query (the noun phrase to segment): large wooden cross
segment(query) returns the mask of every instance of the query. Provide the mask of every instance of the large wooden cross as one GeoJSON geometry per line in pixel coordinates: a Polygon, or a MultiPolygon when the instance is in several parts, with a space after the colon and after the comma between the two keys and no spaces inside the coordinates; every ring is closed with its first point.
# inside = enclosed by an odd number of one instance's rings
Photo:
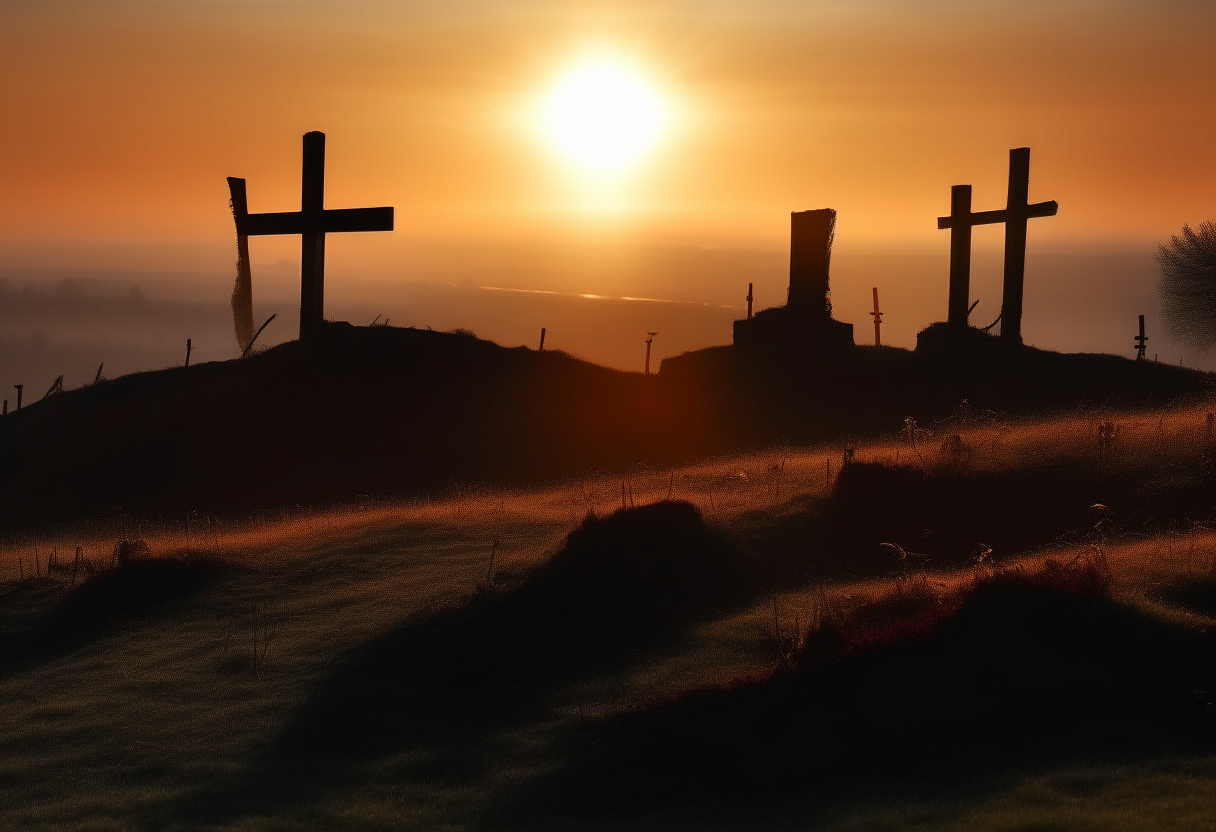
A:
{"type": "Polygon", "coordinates": [[[971,185],[952,186],[951,216],[938,218],[938,229],[951,229],[950,291],[948,322],[960,326],[966,326],[969,309],[969,290],[971,239],[971,226],[1005,222],[1005,238],[1001,338],[1021,343],[1021,323],[1028,219],[1057,215],[1058,203],[1054,201],[1028,204],[1030,147],[1010,149],[1007,207],[1002,210],[971,213],[971,185]]]}
{"type": "Polygon", "coordinates": [[[324,175],[325,133],[314,131],[303,135],[302,195],[300,211],[247,214],[244,179],[228,178],[239,237],[270,235],[302,235],[301,272],[300,339],[304,340],[314,335],[324,321],[324,258],[325,236],[328,232],[391,231],[394,225],[394,208],[388,207],[345,209],[324,209],[324,175]]]}

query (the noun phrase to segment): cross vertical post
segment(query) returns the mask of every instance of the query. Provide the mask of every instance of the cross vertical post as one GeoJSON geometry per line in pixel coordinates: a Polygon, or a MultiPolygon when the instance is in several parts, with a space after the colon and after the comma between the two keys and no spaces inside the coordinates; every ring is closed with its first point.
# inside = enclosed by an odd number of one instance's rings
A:
{"type": "Polygon", "coordinates": [[[311,219],[313,227],[303,231],[301,235],[301,306],[300,337],[303,341],[320,326],[324,318],[324,254],[325,234],[319,221],[324,208],[325,133],[318,131],[312,131],[303,135],[301,210],[306,226],[311,219]]]}
{"type": "Polygon", "coordinates": [[[650,364],[651,348],[654,337],[660,333],[656,332],[648,332],[648,338],[643,341],[646,345],[645,368],[645,375],[650,376],[650,364]]]}
{"type": "Polygon", "coordinates": [[[1132,339],[1139,343],[1135,348],[1137,352],[1137,361],[1144,361],[1146,352],[1146,343],[1148,339],[1145,334],[1144,314],[1139,315],[1139,335],[1132,339]]]}
{"type": "Polygon", "coordinates": [[[1030,147],[1011,148],[1010,155],[1007,205],[1005,211],[1005,242],[1001,336],[1003,340],[1022,343],[1021,328],[1027,234],[1027,219],[1036,217],[1055,216],[1059,205],[1054,201],[1032,204],[1028,203],[1030,147]]]}
{"type": "Polygon", "coordinates": [[[869,313],[874,317],[874,326],[875,346],[881,346],[880,328],[881,324],[882,312],[880,312],[878,291],[877,287],[873,287],[873,312],[869,313]]]}
{"type": "Polygon", "coordinates": [[[951,230],[949,276],[948,323],[957,326],[965,326],[967,322],[967,311],[969,303],[970,262],[972,242],[972,226],[969,221],[972,202],[972,185],[956,185],[951,187],[951,230]]]}
{"type": "Polygon", "coordinates": [[[749,289],[746,297],[747,305],[747,319],[752,319],[753,295],[753,283],[749,282],[749,289]]]}

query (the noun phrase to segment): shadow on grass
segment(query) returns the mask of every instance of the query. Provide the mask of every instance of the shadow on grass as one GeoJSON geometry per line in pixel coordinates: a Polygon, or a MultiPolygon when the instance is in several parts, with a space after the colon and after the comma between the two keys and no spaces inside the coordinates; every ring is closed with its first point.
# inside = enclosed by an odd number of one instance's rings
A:
{"type": "Polygon", "coordinates": [[[844,468],[826,497],[798,497],[779,511],[754,512],[743,517],[735,530],[741,546],[773,572],[770,579],[797,582],[820,578],[885,575],[901,567],[897,550],[882,544],[892,543],[917,556],[918,566],[946,567],[962,565],[989,548],[996,559],[1021,554],[1052,543],[1086,540],[1100,518],[1122,528],[1139,528],[1152,521],[1204,517],[1211,511],[1211,484],[1187,480],[1169,484],[1139,483],[1128,478],[1109,478],[1075,465],[1039,466],[1007,472],[974,472],[948,466],[931,469],[856,462],[844,468]],[[1102,502],[1109,510],[1099,518],[1091,507],[1102,502]]]}
{"type": "Polygon", "coordinates": [[[685,502],[665,502],[588,519],[569,535],[561,550],[510,588],[482,588],[462,606],[426,613],[355,651],[333,668],[269,750],[232,781],[196,794],[169,809],[174,815],[214,822],[321,801],[326,791],[364,782],[368,765],[400,783],[469,786],[480,782],[503,755],[494,751],[504,734],[552,716],[552,693],[586,676],[623,668],[677,640],[690,624],[715,617],[747,601],[759,591],[742,558],[726,536],[706,526],[697,508],[685,502]]]}
{"type": "Polygon", "coordinates": [[[1050,564],[1041,572],[1010,570],[988,573],[957,592],[939,596],[927,590],[878,601],[847,616],[830,612],[807,636],[794,666],[767,678],[691,694],[649,712],[610,720],[587,731],[586,748],[594,737],[602,751],[493,806],[484,825],[554,826],[590,818],[686,817],[690,811],[765,810],[815,794],[828,806],[849,791],[878,789],[919,794],[979,781],[985,773],[1069,759],[1134,759],[1139,755],[1211,748],[1216,736],[1214,637],[1170,625],[1112,601],[1101,564],[1082,562],[1066,566],[1050,564]]]}
{"type": "Polygon", "coordinates": [[[1194,611],[1207,616],[1216,616],[1216,574],[1209,573],[1176,578],[1151,594],[1168,604],[1194,611]]]}
{"type": "Polygon", "coordinates": [[[8,616],[6,636],[0,646],[0,673],[33,666],[67,654],[105,635],[115,628],[149,620],[154,614],[176,602],[200,593],[234,567],[209,554],[186,552],[169,557],[134,560],[86,577],[72,589],[48,580],[13,582],[4,591],[8,616]]]}

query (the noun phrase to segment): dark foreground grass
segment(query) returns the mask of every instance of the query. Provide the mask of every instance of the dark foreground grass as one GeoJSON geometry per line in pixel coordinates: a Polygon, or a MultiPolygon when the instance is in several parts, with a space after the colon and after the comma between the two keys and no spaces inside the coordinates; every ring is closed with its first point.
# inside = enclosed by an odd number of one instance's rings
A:
{"type": "Polygon", "coordinates": [[[827,495],[794,498],[780,511],[756,511],[742,517],[735,532],[742,545],[771,571],[770,579],[794,583],[816,579],[888,574],[895,568],[964,566],[980,556],[999,560],[1059,544],[1087,541],[1100,521],[1104,532],[1152,530],[1170,522],[1189,522],[1211,516],[1216,483],[1198,458],[1188,470],[1175,471],[1166,483],[1159,477],[1111,477],[1099,468],[1048,462],[1005,471],[971,471],[966,466],[859,463],[844,466],[827,495]],[[897,563],[899,555],[912,556],[913,563],[897,563]]]}
{"type": "Polygon", "coordinates": [[[726,535],[707,526],[697,508],[685,502],[665,502],[588,519],[570,534],[558,552],[535,569],[515,577],[497,576],[470,597],[415,617],[336,664],[270,748],[232,781],[187,797],[171,814],[196,818],[203,824],[222,824],[244,815],[266,813],[301,799],[318,800],[358,782],[366,768],[391,765],[400,781],[446,790],[481,784],[501,757],[501,737],[551,719],[552,698],[567,686],[598,675],[615,673],[675,645],[690,625],[718,617],[745,603],[759,590],[743,559],[726,535]]]}
{"type": "Polygon", "coordinates": [[[945,782],[960,786],[997,771],[1075,760],[1104,762],[1212,750],[1216,726],[1216,641],[1214,635],[1180,627],[1111,599],[1109,575],[1099,557],[1062,564],[1050,562],[1040,570],[1006,569],[983,573],[957,591],[943,594],[912,586],[844,615],[830,612],[808,633],[793,666],[764,678],[692,694],[647,712],[617,718],[588,730],[588,739],[606,750],[536,786],[529,796],[503,802],[499,816],[525,826],[541,820],[678,816],[716,806],[726,813],[773,806],[817,793],[826,805],[845,791],[938,788],[945,782]]]}
{"type": "Polygon", "coordinates": [[[130,558],[121,542],[112,563],[90,567],[87,573],[82,569],[67,584],[63,576],[10,583],[4,587],[5,617],[0,646],[0,674],[62,656],[119,628],[149,621],[157,612],[185,598],[198,594],[234,567],[209,553],[187,551],[160,558],[130,558]]]}

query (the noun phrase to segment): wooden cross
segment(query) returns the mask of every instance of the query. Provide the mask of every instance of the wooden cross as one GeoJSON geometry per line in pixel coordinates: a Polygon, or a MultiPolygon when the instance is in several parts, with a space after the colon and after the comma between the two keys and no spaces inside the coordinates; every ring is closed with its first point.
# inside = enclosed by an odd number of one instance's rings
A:
{"type": "Polygon", "coordinates": [[[324,320],[324,246],[326,233],[393,230],[395,210],[391,207],[348,209],[324,209],[324,171],[325,133],[314,131],[303,135],[302,194],[300,211],[251,214],[243,211],[237,214],[239,189],[241,209],[245,207],[245,179],[228,178],[239,236],[286,235],[300,234],[302,238],[301,263],[301,300],[300,339],[307,339],[317,332],[324,320]]]}
{"type": "Polygon", "coordinates": [[[749,289],[746,297],[747,305],[747,318],[752,319],[753,293],[753,283],[749,282],[749,289]]]}
{"type": "Polygon", "coordinates": [[[1001,338],[1021,343],[1021,322],[1028,218],[1054,216],[1059,209],[1056,201],[1028,204],[1028,192],[1030,148],[1011,148],[1007,205],[1004,210],[971,213],[971,185],[956,185],[951,188],[951,216],[938,218],[938,229],[951,229],[950,285],[948,323],[966,327],[969,313],[969,289],[971,242],[971,226],[1005,222],[1004,276],[1001,338]]]}
{"type": "Polygon", "coordinates": [[[951,229],[951,245],[949,279],[948,323],[960,327],[967,326],[969,306],[969,291],[972,227],[976,225],[999,223],[1006,221],[1006,212],[1002,210],[971,213],[972,185],[956,185],[951,188],[951,216],[938,218],[938,229],[951,229]]]}
{"type": "Polygon", "coordinates": [[[881,346],[880,330],[882,313],[879,308],[879,300],[877,287],[873,287],[873,302],[874,310],[870,313],[874,319],[874,324],[875,346],[881,346]]]}
{"type": "Polygon", "coordinates": [[[1139,315],[1139,335],[1132,339],[1139,342],[1135,348],[1137,351],[1137,361],[1144,360],[1146,352],[1146,343],[1148,339],[1145,334],[1144,315],[1139,315]]]}

